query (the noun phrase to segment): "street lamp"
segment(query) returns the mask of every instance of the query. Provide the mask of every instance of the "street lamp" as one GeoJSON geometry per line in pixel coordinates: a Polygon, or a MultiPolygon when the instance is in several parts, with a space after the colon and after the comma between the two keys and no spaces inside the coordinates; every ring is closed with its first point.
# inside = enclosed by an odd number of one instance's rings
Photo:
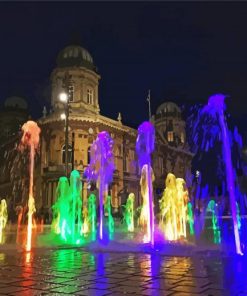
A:
{"type": "Polygon", "coordinates": [[[65,93],[60,93],[59,98],[61,102],[66,103],[68,102],[68,95],[65,93]]]}
{"type": "Polygon", "coordinates": [[[68,134],[69,116],[69,102],[67,93],[64,92],[59,95],[59,100],[64,104],[65,112],[66,113],[61,114],[61,119],[64,120],[65,120],[65,174],[67,178],[68,176],[68,134]]]}

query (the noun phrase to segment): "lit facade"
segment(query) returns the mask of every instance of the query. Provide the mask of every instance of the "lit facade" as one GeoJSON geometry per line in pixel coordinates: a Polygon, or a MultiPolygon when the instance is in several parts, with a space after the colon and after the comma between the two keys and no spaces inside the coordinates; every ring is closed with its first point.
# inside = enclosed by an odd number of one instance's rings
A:
{"type": "MultiPolygon", "coordinates": [[[[59,93],[66,91],[69,95],[69,104],[70,108],[69,121],[69,166],[80,171],[82,175],[90,160],[90,147],[99,132],[104,130],[108,131],[114,140],[115,173],[110,187],[112,199],[112,206],[116,209],[125,202],[126,196],[123,192],[134,192],[136,196],[136,204],[140,205],[141,201],[139,190],[139,183],[140,175],[135,150],[135,144],[137,131],[123,124],[120,115],[116,121],[100,114],[98,87],[100,78],[91,56],[86,50],[78,46],[69,46],[59,53],[56,66],[51,75],[52,90],[51,99],[52,108],[54,112],[39,120],[42,131],[41,159],[42,191],[43,204],[48,208],[54,203],[56,188],[59,177],[64,174],[65,148],[65,136],[64,129],[65,123],[60,116],[64,111],[64,106],[59,100],[59,93]]],[[[153,162],[154,172],[156,177],[154,187],[163,190],[165,177],[168,172],[173,172],[179,177],[185,177],[186,168],[189,172],[192,155],[189,151],[186,143],[185,124],[181,117],[181,110],[173,103],[164,103],[158,109],[152,120],[156,127],[156,150],[153,156],[153,162]]],[[[84,183],[84,200],[88,195],[88,184],[84,183]]]]}
{"type": "MultiPolygon", "coordinates": [[[[90,147],[100,131],[107,130],[114,140],[114,149],[115,169],[110,191],[112,198],[112,206],[116,212],[125,201],[129,192],[135,193],[136,199],[136,206],[141,204],[141,199],[139,187],[140,172],[135,151],[135,146],[137,130],[123,124],[120,113],[116,120],[105,117],[100,112],[100,103],[98,89],[100,77],[91,55],[87,50],[79,46],[68,46],[59,53],[56,67],[51,74],[51,102],[52,112],[44,114],[38,121],[41,131],[40,152],[36,162],[35,181],[35,193],[37,209],[41,208],[50,209],[56,198],[56,189],[59,177],[63,176],[65,172],[65,119],[60,119],[65,107],[59,99],[59,94],[66,92],[69,96],[69,147],[68,152],[69,170],[77,169],[82,175],[90,160],[90,147]]],[[[181,111],[175,103],[168,102],[161,105],[157,110],[156,114],[151,117],[156,129],[155,151],[153,155],[153,168],[155,177],[154,188],[155,204],[157,204],[159,195],[164,188],[165,178],[168,172],[172,172],[178,177],[184,178],[187,171],[190,172],[192,156],[186,143],[185,124],[181,117],[181,111]]],[[[85,201],[91,189],[82,177],[83,185],[83,197],[85,201]]],[[[20,198],[22,204],[26,198],[20,198]]],[[[22,196],[27,194],[23,191],[22,196]]]]}

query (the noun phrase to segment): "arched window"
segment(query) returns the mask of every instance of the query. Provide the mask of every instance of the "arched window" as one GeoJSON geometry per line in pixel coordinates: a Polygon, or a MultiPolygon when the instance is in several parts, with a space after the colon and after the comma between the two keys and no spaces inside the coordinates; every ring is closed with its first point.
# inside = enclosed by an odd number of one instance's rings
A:
{"type": "MultiPolygon", "coordinates": [[[[71,163],[72,161],[72,151],[73,153],[72,149],[72,146],[70,145],[68,145],[68,163],[71,163]]],[[[65,145],[63,145],[62,150],[62,163],[65,163],[65,145]]]]}

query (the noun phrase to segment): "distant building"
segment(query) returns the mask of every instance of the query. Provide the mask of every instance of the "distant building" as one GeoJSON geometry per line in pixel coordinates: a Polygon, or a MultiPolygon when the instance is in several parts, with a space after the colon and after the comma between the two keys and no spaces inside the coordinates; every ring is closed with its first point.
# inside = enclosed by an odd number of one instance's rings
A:
{"type": "Polygon", "coordinates": [[[186,174],[191,172],[191,163],[193,155],[190,151],[186,138],[185,122],[182,118],[181,109],[174,103],[169,101],[160,105],[157,109],[156,114],[152,116],[152,120],[155,126],[156,132],[156,150],[154,154],[153,161],[154,170],[156,178],[155,184],[157,188],[163,189],[166,176],[170,172],[174,174],[178,177],[186,178],[186,174]]]}
{"type": "MultiPolygon", "coordinates": [[[[90,53],[82,47],[77,45],[72,45],[63,49],[58,55],[56,68],[51,72],[51,103],[52,111],[48,113],[44,110],[44,116],[37,121],[42,130],[39,157],[36,162],[35,183],[36,204],[37,208],[43,207],[48,209],[55,202],[57,185],[59,177],[63,176],[65,171],[65,121],[61,119],[61,115],[64,111],[64,106],[59,100],[59,93],[66,91],[69,95],[69,104],[70,108],[69,121],[69,169],[77,169],[82,175],[90,160],[90,147],[100,131],[105,130],[109,132],[114,141],[114,149],[115,169],[113,181],[110,187],[113,208],[117,210],[121,204],[125,203],[128,192],[134,192],[136,196],[136,204],[141,205],[141,199],[139,187],[140,177],[140,171],[135,151],[135,146],[137,130],[123,124],[121,114],[115,120],[104,116],[100,113],[100,106],[98,90],[100,75],[90,53]]],[[[165,178],[168,172],[172,172],[178,177],[185,177],[186,171],[190,171],[192,155],[186,142],[185,123],[181,116],[181,111],[177,105],[171,102],[166,102],[158,108],[156,114],[151,117],[156,129],[156,140],[155,145],[156,149],[153,155],[153,168],[155,176],[154,187],[155,199],[158,200],[158,196],[164,188],[165,178]]],[[[84,183],[83,199],[86,199],[89,193],[89,184],[84,183]]]]}
{"type": "Polygon", "coordinates": [[[23,98],[15,96],[14,96],[7,98],[4,103],[4,105],[0,110],[0,133],[1,141],[2,143],[7,140],[15,136],[20,129],[21,125],[28,119],[28,107],[27,102],[23,98]]]}
{"type": "Polygon", "coordinates": [[[21,129],[22,124],[28,120],[28,105],[24,98],[13,96],[6,99],[0,111],[0,140],[1,138],[0,147],[0,198],[6,198],[8,203],[8,208],[13,210],[14,204],[24,203],[26,201],[27,191],[25,190],[27,184],[25,182],[28,175],[25,171],[24,159],[19,154],[17,147],[20,139],[21,129]]]}

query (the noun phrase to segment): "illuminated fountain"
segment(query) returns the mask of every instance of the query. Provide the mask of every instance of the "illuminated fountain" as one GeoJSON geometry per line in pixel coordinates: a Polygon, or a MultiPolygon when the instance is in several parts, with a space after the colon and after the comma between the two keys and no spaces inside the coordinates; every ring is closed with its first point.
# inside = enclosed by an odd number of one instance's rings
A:
{"type": "Polygon", "coordinates": [[[151,155],[154,150],[155,130],[153,125],[149,122],[143,122],[138,128],[138,134],[136,142],[136,151],[138,156],[139,164],[141,171],[141,181],[140,179],[141,193],[143,198],[143,202],[140,219],[140,224],[146,228],[146,233],[144,236],[144,242],[149,243],[153,246],[154,244],[154,221],[153,198],[153,187],[152,183],[154,179],[154,177],[151,166],[151,155]]]}
{"type": "Polygon", "coordinates": [[[186,183],[184,179],[180,178],[176,178],[174,174],[168,173],[165,184],[167,185],[163,193],[163,195],[160,201],[160,227],[164,233],[167,240],[171,241],[175,241],[181,238],[187,238],[187,221],[189,224],[190,230],[190,234],[193,235],[194,231],[193,232],[194,224],[192,207],[191,203],[188,207],[189,198],[188,191],[186,187],[186,183]]]}
{"type": "Polygon", "coordinates": [[[206,213],[207,215],[211,215],[211,227],[213,231],[213,233],[214,243],[219,244],[221,241],[221,233],[219,224],[218,215],[217,205],[215,201],[214,200],[210,200],[206,209],[206,213]]]}
{"type": "Polygon", "coordinates": [[[226,181],[230,200],[231,211],[233,223],[233,228],[234,232],[236,253],[241,255],[243,254],[241,248],[240,236],[238,227],[237,210],[236,204],[234,171],[233,169],[231,151],[231,146],[229,137],[229,133],[226,120],[224,115],[225,105],[224,101],[226,96],[221,94],[217,94],[210,97],[206,106],[202,109],[201,113],[202,117],[205,114],[211,117],[213,121],[212,126],[211,125],[212,130],[216,120],[220,128],[221,137],[222,145],[222,151],[225,162],[226,177],[226,181]]]}
{"type": "Polygon", "coordinates": [[[104,213],[107,215],[108,219],[108,227],[109,233],[113,233],[114,231],[114,220],[112,216],[111,203],[111,196],[109,195],[107,195],[104,206],[104,213]]]}
{"type": "Polygon", "coordinates": [[[133,232],[134,230],[134,207],[135,197],[134,193],[130,193],[127,199],[126,204],[125,206],[124,204],[124,221],[126,222],[127,228],[129,232],[133,232]]]}
{"type": "Polygon", "coordinates": [[[90,154],[91,156],[89,165],[85,172],[85,174],[89,182],[91,181],[95,181],[98,189],[99,189],[99,237],[101,241],[103,238],[103,226],[104,212],[103,214],[104,206],[104,200],[106,195],[108,191],[108,185],[112,180],[114,168],[113,149],[113,141],[108,132],[103,131],[98,134],[97,139],[93,143],[90,149],[90,154]]]}
{"type": "Polygon", "coordinates": [[[89,218],[88,209],[84,203],[83,207],[82,216],[83,218],[81,230],[80,234],[82,235],[82,234],[86,235],[90,230],[89,218]]]}
{"type": "Polygon", "coordinates": [[[178,238],[178,224],[176,210],[177,212],[177,195],[178,195],[177,191],[176,176],[170,173],[167,176],[165,184],[166,184],[166,188],[165,189],[162,197],[160,201],[160,205],[161,219],[160,223],[161,227],[165,234],[165,238],[170,241],[179,239],[178,238]]]}
{"type": "Polygon", "coordinates": [[[3,241],[3,230],[5,229],[7,222],[8,219],[7,204],[5,199],[2,199],[0,205],[0,243],[4,242],[3,241]]]}
{"type": "MultiPolygon", "coordinates": [[[[242,255],[244,246],[241,242],[240,233],[238,226],[237,204],[236,203],[238,198],[241,202],[242,197],[237,184],[236,173],[234,165],[238,168],[240,168],[241,158],[237,159],[242,143],[241,137],[236,129],[236,127],[232,133],[228,128],[225,113],[225,95],[217,94],[210,97],[207,104],[200,110],[196,110],[196,113],[191,113],[194,118],[191,122],[190,130],[192,131],[192,140],[191,144],[194,145],[195,151],[199,156],[203,151],[216,154],[218,166],[217,170],[220,168],[220,172],[217,172],[217,178],[222,178],[222,196],[226,196],[229,195],[229,202],[231,213],[232,225],[234,240],[234,247],[237,254],[242,255]],[[219,149],[219,153],[214,153],[219,149]]],[[[200,200],[205,202],[209,200],[212,193],[212,184],[206,184],[200,195],[200,200]]],[[[224,231],[223,239],[228,239],[231,235],[225,233],[224,231]]],[[[224,198],[220,207],[221,214],[224,207],[224,198]]],[[[200,210],[200,216],[205,216],[205,211],[200,210]]],[[[217,196],[217,190],[214,190],[213,195],[217,196]]],[[[226,244],[229,248],[230,240],[226,244]]],[[[203,220],[196,216],[196,219],[203,220]]],[[[244,235],[243,233],[242,239],[244,239],[244,235]]]]}
{"type": "Polygon", "coordinates": [[[72,219],[71,214],[71,198],[69,184],[68,179],[65,177],[60,177],[59,180],[56,192],[56,201],[53,207],[54,214],[54,218],[52,223],[54,230],[55,233],[60,234],[62,239],[66,241],[67,241],[68,237],[71,233],[71,223],[72,219]]]}
{"type": "Polygon", "coordinates": [[[188,215],[189,231],[190,235],[194,235],[195,231],[194,230],[194,218],[193,207],[191,202],[189,202],[187,206],[188,208],[188,215]]]}
{"type": "Polygon", "coordinates": [[[82,184],[79,172],[75,170],[73,170],[70,175],[70,191],[72,202],[72,207],[71,212],[72,210],[71,219],[71,224],[72,242],[76,241],[75,240],[75,235],[81,233],[82,225],[82,184]],[[77,223],[77,230],[76,227],[76,221],[77,223]]]}
{"type": "Polygon", "coordinates": [[[186,238],[187,235],[186,226],[188,218],[188,208],[187,206],[189,199],[188,191],[186,187],[186,183],[184,179],[180,178],[177,178],[176,180],[177,194],[177,215],[178,233],[178,237],[182,237],[186,238]]]}
{"type": "MultiPolygon", "coordinates": [[[[151,165],[151,155],[154,149],[154,143],[155,133],[153,125],[149,122],[145,122],[138,127],[138,136],[136,142],[136,150],[141,171],[140,185],[142,200],[139,220],[140,232],[134,222],[135,208],[135,197],[133,193],[129,193],[124,209],[124,228],[115,223],[112,215],[111,198],[109,194],[108,185],[112,180],[114,168],[113,153],[113,141],[107,132],[100,132],[90,149],[91,161],[84,173],[88,182],[95,182],[98,189],[98,197],[91,193],[86,201],[82,201],[82,184],[80,175],[78,171],[72,171],[69,180],[65,177],[60,177],[56,193],[56,201],[53,207],[53,221],[52,225],[53,231],[62,239],[54,240],[54,233],[50,233],[50,243],[56,243],[60,244],[69,243],[83,244],[85,248],[93,250],[101,250],[105,247],[109,250],[151,252],[155,251],[182,254],[188,253],[197,248],[193,235],[196,231],[198,219],[194,221],[194,205],[190,200],[185,180],[169,173],[165,181],[165,188],[160,203],[160,229],[155,226],[153,191],[154,174],[151,165]],[[98,236],[101,242],[95,241],[97,225],[97,207],[99,203],[99,221],[98,236]],[[103,230],[105,220],[110,239],[114,231],[114,240],[107,240],[103,230]],[[126,234],[126,228],[131,234],[126,234]]],[[[205,225],[205,217],[210,214],[212,228],[214,232],[215,243],[219,243],[221,238],[219,214],[215,203],[211,201],[203,215],[205,225]]],[[[30,185],[28,220],[32,222],[32,215],[35,210],[34,200],[30,185]]],[[[208,186],[201,187],[205,193],[201,194],[202,189],[196,193],[200,197],[209,193],[208,186]]],[[[237,223],[239,229],[241,224],[240,211],[237,209],[237,223]]],[[[31,248],[31,240],[32,234],[27,234],[30,239],[27,250],[31,248]]],[[[43,240],[47,246],[49,237],[44,235],[43,240]]],[[[24,138],[31,141],[31,133],[27,134],[24,138]]],[[[33,170],[30,174],[30,183],[33,179],[33,170]]],[[[34,151],[38,147],[33,145],[30,151],[34,151]]],[[[33,160],[29,168],[33,168],[33,160]]],[[[220,248],[214,244],[213,248],[220,248]]],[[[32,224],[28,231],[32,230],[32,224]]],[[[205,247],[199,244],[200,247],[205,247]]]]}
{"type": "Polygon", "coordinates": [[[93,232],[93,234],[96,230],[97,220],[96,203],[96,196],[94,194],[90,194],[90,195],[88,199],[88,219],[90,227],[91,232],[93,232]]]}
{"type": "Polygon", "coordinates": [[[34,165],[35,151],[37,150],[39,143],[39,139],[40,131],[41,131],[36,122],[32,121],[27,121],[22,127],[23,135],[21,141],[21,147],[29,147],[30,149],[30,177],[29,188],[28,209],[28,218],[27,239],[26,250],[29,251],[31,250],[32,231],[33,221],[32,223],[33,214],[36,210],[35,207],[35,203],[33,191],[33,175],[34,165]]]}

